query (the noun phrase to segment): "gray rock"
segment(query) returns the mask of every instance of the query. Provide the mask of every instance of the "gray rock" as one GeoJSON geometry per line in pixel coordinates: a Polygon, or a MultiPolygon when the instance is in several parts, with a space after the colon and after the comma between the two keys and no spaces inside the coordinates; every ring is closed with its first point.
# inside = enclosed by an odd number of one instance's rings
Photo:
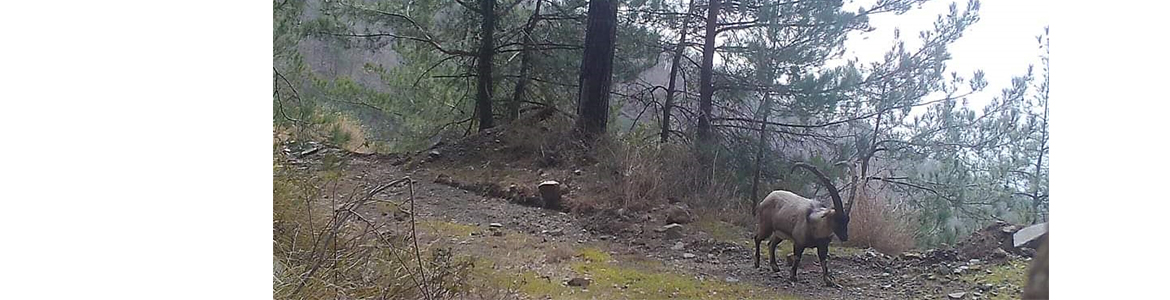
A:
{"type": "Polygon", "coordinates": [[[1038,239],[1048,232],[1047,222],[1033,225],[1024,228],[1016,232],[1013,236],[1013,245],[1018,248],[1038,239]]]}
{"type": "Polygon", "coordinates": [[[996,248],[992,253],[992,257],[995,258],[1005,258],[1010,254],[1003,249],[1001,248],[996,248]]]}
{"type": "Polygon", "coordinates": [[[552,230],[542,230],[542,233],[552,236],[561,236],[565,233],[563,233],[563,229],[556,229],[552,230]]]}
{"type": "Polygon", "coordinates": [[[958,292],[954,293],[951,293],[947,295],[949,298],[954,299],[961,299],[965,296],[966,292],[958,292]]]}
{"type": "Polygon", "coordinates": [[[579,278],[573,278],[567,282],[567,285],[571,286],[588,287],[591,282],[591,280],[586,278],[581,278],[577,277],[579,278]]]}
{"type": "Polygon", "coordinates": [[[680,241],[681,242],[677,242],[671,247],[669,248],[672,250],[681,250],[685,247],[684,243],[680,241]]]}
{"type": "Polygon", "coordinates": [[[696,256],[695,254],[689,253],[684,253],[683,256],[683,258],[688,259],[695,258],[696,256]]]}
{"type": "Polygon", "coordinates": [[[693,221],[693,217],[691,212],[685,203],[676,203],[678,204],[673,204],[665,210],[664,214],[664,218],[667,223],[672,223],[685,224],[689,223],[693,221]]]}
{"type": "Polygon", "coordinates": [[[506,234],[502,231],[493,231],[492,234],[492,236],[503,236],[506,234]]]}
{"type": "Polygon", "coordinates": [[[731,283],[735,283],[740,281],[740,280],[734,277],[730,277],[730,276],[725,278],[725,282],[731,283]]]}
{"type": "Polygon", "coordinates": [[[943,275],[951,273],[951,270],[944,265],[935,265],[935,273],[942,275],[943,275]]]}
{"type": "Polygon", "coordinates": [[[576,175],[582,175],[583,171],[581,169],[577,169],[573,171],[573,174],[576,175]]]}
{"type": "Polygon", "coordinates": [[[502,226],[502,224],[500,223],[491,223],[490,222],[489,227],[494,228],[501,228],[502,226]]]}
{"type": "Polygon", "coordinates": [[[675,223],[674,223],[661,227],[665,233],[665,239],[677,239],[683,237],[682,230],[683,225],[675,223]]]}

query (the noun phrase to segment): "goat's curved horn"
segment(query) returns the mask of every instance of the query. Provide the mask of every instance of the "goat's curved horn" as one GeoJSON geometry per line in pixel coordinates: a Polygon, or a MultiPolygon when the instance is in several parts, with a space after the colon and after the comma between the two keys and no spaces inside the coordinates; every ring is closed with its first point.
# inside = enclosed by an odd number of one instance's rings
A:
{"type": "Polygon", "coordinates": [[[838,211],[846,214],[848,213],[843,206],[842,200],[837,189],[830,179],[813,166],[802,162],[799,162],[794,164],[791,171],[795,171],[796,168],[804,168],[814,174],[828,190],[832,199],[834,207],[838,211]]]}

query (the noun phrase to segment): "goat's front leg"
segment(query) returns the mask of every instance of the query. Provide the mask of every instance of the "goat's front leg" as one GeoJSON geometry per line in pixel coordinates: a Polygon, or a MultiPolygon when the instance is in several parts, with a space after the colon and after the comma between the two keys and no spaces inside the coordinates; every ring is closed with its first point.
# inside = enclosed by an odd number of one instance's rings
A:
{"type": "Polygon", "coordinates": [[[797,271],[799,267],[805,247],[794,242],[794,248],[793,253],[795,257],[792,265],[791,272],[790,281],[795,283],[797,280],[797,271]]]}
{"type": "Polygon", "coordinates": [[[818,256],[820,263],[822,267],[823,279],[826,286],[831,287],[841,287],[830,279],[830,274],[827,265],[827,259],[829,247],[828,243],[824,243],[818,246],[818,256]]]}

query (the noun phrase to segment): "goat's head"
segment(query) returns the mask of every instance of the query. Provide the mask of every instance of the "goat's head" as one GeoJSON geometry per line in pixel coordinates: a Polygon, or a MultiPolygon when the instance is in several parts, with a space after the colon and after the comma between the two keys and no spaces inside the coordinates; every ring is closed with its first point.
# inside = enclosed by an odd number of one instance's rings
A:
{"type": "Polygon", "coordinates": [[[814,167],[805,163],[797,163],[793,166],[793,170],[799,167],[806,169],[815,175],[828,190],[833,202],[833,208],[825,211],[825,218],[829,219],[833,229],[834,234],[842,241],[848,241],[848,234],[849,212],[844,206],[838,190],[826,176],[814,167]]]}

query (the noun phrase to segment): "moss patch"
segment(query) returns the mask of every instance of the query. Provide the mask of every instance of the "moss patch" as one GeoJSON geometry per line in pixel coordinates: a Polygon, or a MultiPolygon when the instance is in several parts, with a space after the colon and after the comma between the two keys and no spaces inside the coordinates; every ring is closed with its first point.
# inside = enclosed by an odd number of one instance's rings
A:
{"type": "Polygon", "coordinates": [[[494,262],[483,258],[477,259],[473,273],[478,278],[485,281],[490,285],[496,287],[520,292],[534,298],[558,298],[571,293],[571,289],[563,285],[557,280],[541,277],[535,272],[531,271],[499,270],[494,262]]]}
{"type": "Polygon", "coordinates": [[[978,284],[991,283],[997,287],[1008,286],[1009,290],[1000,290],[996,296],[989,293],[983,293],[991,299],[1019,299],[1022,287],[1026,284],[1026,274],[1029,263],[1021,260],[1013,260],[996,265],[985,266],[991,273],[980,271],[970,272],[959,278],[964,281],[978,284]]]}
{"type": "Polygon", "coordinates": [[[474,226],[438,220],[422,220],[418,222],[417,226],[420,230],[424,230],[438,235],[453,236],[468,236],[478,229],[474,226]]]}
{"type": "Polygon", "coordinates": [[[665,270],[654,270],[618,265],[609,254],[594,248],[585,248],[580,251],[580,260],[571,263],[571,269],[578,274],[592,279],[588,294],[602,298],[635,298],[658,299],[670,297],[684,299],[722,299],[775,298],[776,294],[758,293],[750,285],[738,283],[727,283],[720,278],[700,279],[665,270]]]}

